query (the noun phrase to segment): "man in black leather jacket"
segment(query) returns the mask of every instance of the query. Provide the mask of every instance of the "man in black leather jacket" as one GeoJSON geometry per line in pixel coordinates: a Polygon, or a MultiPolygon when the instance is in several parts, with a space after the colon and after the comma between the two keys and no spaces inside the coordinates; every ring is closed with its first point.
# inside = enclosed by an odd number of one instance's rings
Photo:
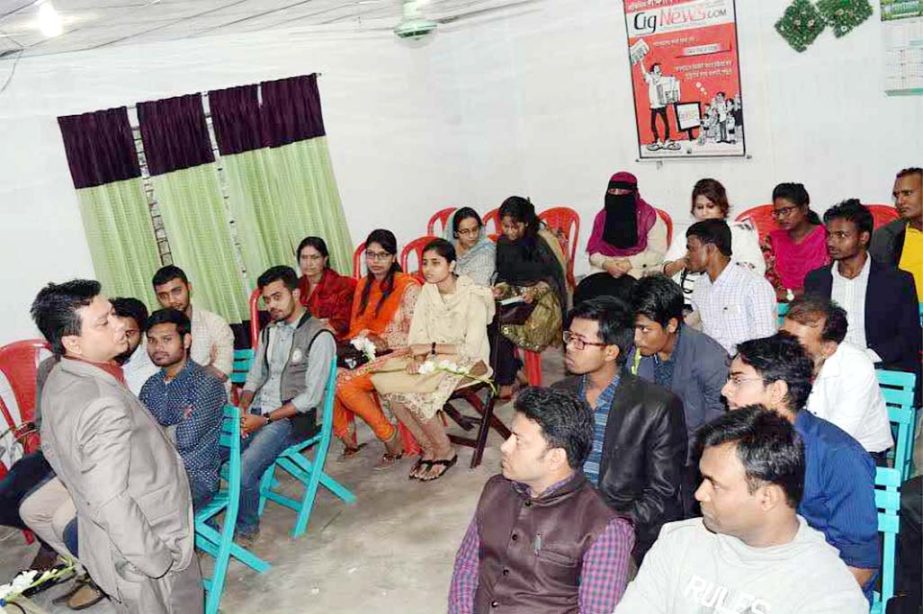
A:
{"type": "Polygon", "coordinates": [[[657,537],[662,524],[684,518],[681,494],[687,450],[687,438],[682,402],[674,394],[659,386],[640,379],[622,369],[633,344],[634,318],[629,307],[617,299],[602,297],[582,303],[568,314],[564,336],[566,347],[565,366],[572,375],[552,386],[567,391],[587,401],[595,415],[594,447],[583,471],[613,509],[631,518],[635,524],[636,542],[633,555],[638,566],[657,537]]]}

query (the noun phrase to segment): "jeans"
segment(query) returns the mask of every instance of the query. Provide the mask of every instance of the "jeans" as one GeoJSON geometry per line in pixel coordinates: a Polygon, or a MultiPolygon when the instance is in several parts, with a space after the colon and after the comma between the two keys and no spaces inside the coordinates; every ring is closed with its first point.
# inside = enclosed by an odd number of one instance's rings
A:
{"type": "Polygon", "coordinates": [[[75,558],[79,558],[78,549],[78,522],[76,517],[67,524],[63,533],[63,539],[66,546],[73,556],[75,558]]]}
{"type": "MultiPolygon", "coordinates": [[[[260,481],[264,473],[284,450],[296,443],[292,433],[292,424],[290,420],[285,419],[269,423],[241,441],[241,490],[236,530],[238,534],[246,536],[256,533],[259,528],[259,518],[258,509],[260,497],[260,481]]],[[[261,411],[257,408],[252,408],[251,413],[259,415],[261,411]]]]}
{"type": "Polygon", "coordinates": [[[24,456],[11,466],[8,473],[0,483],[0,525],[21,529],[27,528],[19,514],[20,505],[26,496],[55,475],[40,450],[24,456]]]}

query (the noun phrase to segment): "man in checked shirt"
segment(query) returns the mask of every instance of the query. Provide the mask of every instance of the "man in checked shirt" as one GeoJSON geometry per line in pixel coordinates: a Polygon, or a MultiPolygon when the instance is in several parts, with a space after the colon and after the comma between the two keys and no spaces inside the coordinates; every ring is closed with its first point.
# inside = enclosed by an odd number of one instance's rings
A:
{"type": "Polygon", "coordinates": [[[449,595],[449,614],[464,614],[497,611],[560,614],[610,614],[625,590],[634,535],[631,523],[609,508],[581,472],[592,445],[594,429],[593,413],[584,401],[562,391],[533,387],[520,394],[515,403],[516,413],[511,426],[512,434],[502,446],[502,475],[493,476],[486,485],[457,555],[449,595]]]}

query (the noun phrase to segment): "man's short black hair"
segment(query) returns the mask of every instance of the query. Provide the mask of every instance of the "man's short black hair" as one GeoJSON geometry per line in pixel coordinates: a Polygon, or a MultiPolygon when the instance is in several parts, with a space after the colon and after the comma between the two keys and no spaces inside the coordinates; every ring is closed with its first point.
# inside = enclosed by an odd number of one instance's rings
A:
{"type": "Polygon", "coordinates": [[[923,168],[917,167],[909,167],[904,169],[903,169],[897,173],[896,178],[897,179],[916,174],[923,181],[923,168]]]}
{"type": "Polygon", "coordinates": [[[696,435],[696,458],[700,458],[705,447],[714,447],[729,443],[735,444],[737,457],[745,468],[748,490],[751,494],[763,484],[773,484],[781,487],[791,508],[797,509],[803,495],[805,466],[803,443],[791,423],[782,416],[759,405],[755,405],[728,412],[700,427],[696,435]]]}
{"type": "Polygon", "coordinates": [[[680,286],[671,279],[663,275],[655,275],[641,278],[635,286],[632,293],[632,306],[635,317],[642,315],[666,328],[670,320],[675,318],[678,324],[682,324],[683,318],[684,295],[680,286]]]}
{"type": "Polygon", "coordinates": [[[258,277],[258,286],[261,290],[272,283],[281,280],[288,289],[293,291],[298,288],[298,277],[293,268],[289,266],[282,265],[278,265],[270,268],[258,277]]]}
{"type": "Polygon", "coordinates": [[[540,426],[549,448],[562,448],[566,453],[569,466],[575,470],[582,468],[592,448],[594,433],[594,417],[592,411],[585,401],[569,393],[549,388],[532,387],[527,389],[518,395],[514,404],[516,410],[540,426]]]}
{"type": "Polygon", "coordinates": [[[686,237],[696,237],[704,245],[713,244],[724,255],[728,257],[732,257],[731,238],[731,234],[730,229],[725,220],[717,219],[707,219],[695,223],[689,227],[686,233],[686,237]]]}
{"type": "Polygon", "coordinates": [[[600,342],[617,346],[620,351],[616,361],[619,366],[624,364],[633,346],[634,334],[634,321],[630,305],[614,297],[604,296],[585,301],[574,307],[567,315],[564,330],[568,330],[573,320],[578,318],[597,322],[599,327],[598,336],[600,342]]]}
{"type": "Polygon", "coordinates": [[[138,327],[142,333],[146,331],[146,322],[148,318],[148,310],[144,303],[137,299],[130,297],[119,297],[111,299],[111,303],[117,316],[122,317],[129,317],[135,320],[138,327]]]}
{"type": "Polygon", "coordinates": [[[822,341],[832,341],[838,344],[844,341],[848,328],[848,323],[846,311],[828,297],[815,294],[807,294],[797,298],[789,304],[789,308],[785,318],[803,325],[813,325],[820,317],[824,317],[824,324],[821,334],[822,341]]]}
{"type": "Polygon", "coordinates": [[[171,323],[175,324],[177,332],[181,337],[191,333],[191,321],[184,313],[178,310],[170,308],[163,308],[152,313],[146,322],[145,330],[148,331],[155,325],[171,323]]]}
{"type": "Polygon", "coordinates": [[[746,341],[737,345],[737,356],[746,364],[754,368],[766,385],[783,380],[788,386],[787,402],[789,411],[798,412],[804,408],[812,388],[813,364],[796,337],[784,331],[780,331],[772,336],[746,341]]]}
{"type": "Polygon", "coordinates": [[[152,279],[152,284],[154,288],[164,284],[175,279],[180,279],[183,283],[187,285],[189,284],[188,277],[182,269],[174,265],[167,265],[160,268],[154,275],[152,279]]]}
{"type": "Polygon", "coordinates": [[[870,210],[857,199],[847,199],[829,208],[823,215],[823,221],[825,225],[830,223],[833,219],[842,219],[851,222],[855,224],[860,235],[864,232],[868,233],[870,238],[874,228],[874,219],[870,210]]]}
{"type": "Polygon", "coordinates": [[[81,334],[82,321],[77,309],[88,306],[101,291],[101,284],[94,280],[76,279],[60,284],[50,283],[39,291],[31,306],[31,315],[37,327],[51,346],[53,353],[60,356],[66,354],[62,341],[65,336],[81,334]]]}

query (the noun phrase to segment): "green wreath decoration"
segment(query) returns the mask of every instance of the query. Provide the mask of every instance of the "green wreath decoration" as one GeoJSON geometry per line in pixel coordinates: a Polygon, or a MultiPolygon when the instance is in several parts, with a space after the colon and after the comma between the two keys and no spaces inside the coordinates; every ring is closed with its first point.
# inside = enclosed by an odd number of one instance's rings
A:
{"type": "Polygon", "coordinates": [[[830,26],[833,30],[835,37],[839,38],[847,34],[870,17],[873,13],[873,9],[868,0],[818,0],[817,8],[826,24],[830,26]]]}
{"type": "Polygon", "coordinates": [[[826,26],[824,18],[815,6],[808,0],[796,0],[787,7],[784,14],[775,24],[775,29],[791,47],[799,53],[805,51],[808,46],[813,43],[826,26]]]}

